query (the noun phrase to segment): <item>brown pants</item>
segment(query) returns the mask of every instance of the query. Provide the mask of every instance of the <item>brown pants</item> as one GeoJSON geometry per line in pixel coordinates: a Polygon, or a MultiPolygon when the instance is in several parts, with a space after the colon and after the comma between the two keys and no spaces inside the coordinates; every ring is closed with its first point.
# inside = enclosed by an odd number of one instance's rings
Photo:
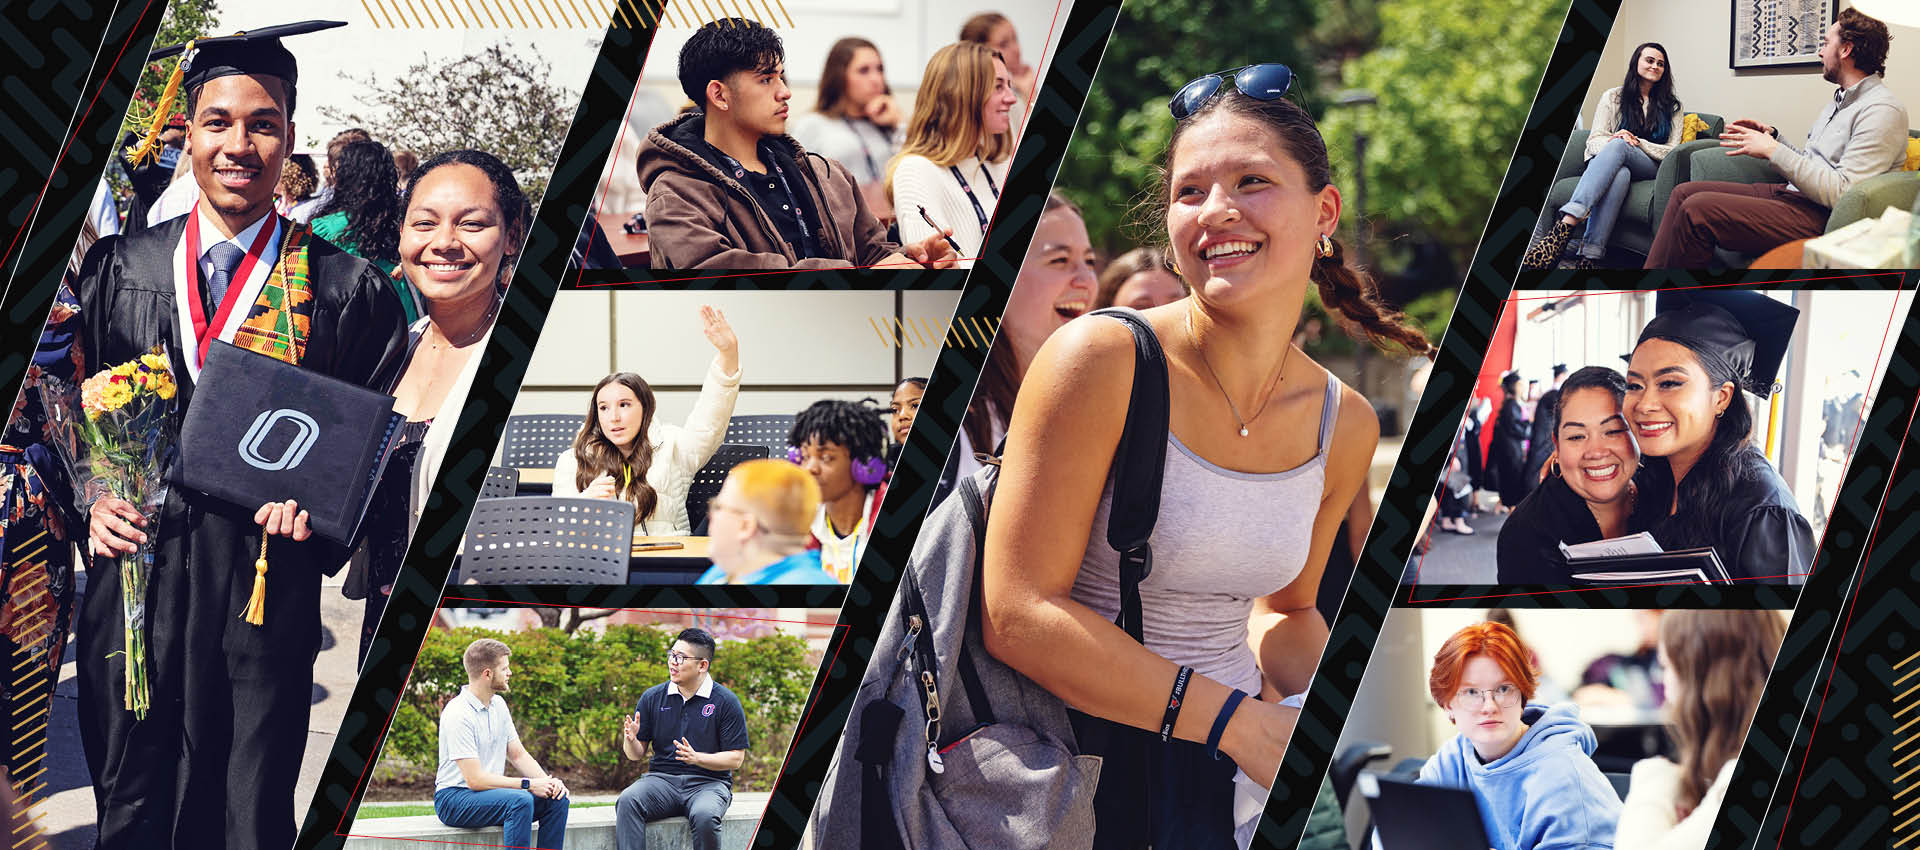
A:
{"type": "Polygon", "coordinates": [[[1679,184],[1672,193],[1646,263],[1646,269],[1699,269],[1711,263],[1716,246],[1744,253],[1761,253],[1788,242],[1822,234],[1831,210],[1780,183],[1751,184],[1713,181],[1696,181],[1679,184]]]}

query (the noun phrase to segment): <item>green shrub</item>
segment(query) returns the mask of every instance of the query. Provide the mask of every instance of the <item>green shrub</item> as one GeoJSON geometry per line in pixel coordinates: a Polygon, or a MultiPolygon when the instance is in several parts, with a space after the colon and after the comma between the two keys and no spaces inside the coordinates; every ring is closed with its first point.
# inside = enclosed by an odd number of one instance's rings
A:
{"type": "MultiPolygon", "coordinates": [[[[401,781],[432,776],[437,764],[439,712],[467,681],[460,657],[466,646],[481,636],[501,639],[511,647],[511,692],[505,695],[522,742],[543,766],[581,788],[618,789],[644,773],[644,762],[626,760],[619,747],[621,716],[631,711],[642,690],[667,680],[666,656],[675,632],[639,625],[611,625],[604,632],[582,631],[570,636],[555,628],[508,633],[481,628],[429,630],[389,731],[383,762],[375,777],[401,781]]],[[[769,790],[791,740],[814,671],[807,662],[805,641],[795,636],[777,635],[722,642],[710,675],[741,698],[752,743],[734,781],[736,790],[769,790]]]]}

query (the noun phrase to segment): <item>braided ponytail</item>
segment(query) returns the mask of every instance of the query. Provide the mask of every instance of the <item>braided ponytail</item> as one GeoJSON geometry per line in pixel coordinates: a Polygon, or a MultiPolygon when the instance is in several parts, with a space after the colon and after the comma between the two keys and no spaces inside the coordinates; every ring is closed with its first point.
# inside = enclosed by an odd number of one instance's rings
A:
{"type": "Polygon", "coordinates": [[[1363,337],[1380,349],[1396,344],[1415,356],[1431,356],[1436,349],[1422,332],[1408,323],[1404,314],[1380,301],[1375,281],[1368,272],[1345,262],[1343,245],[1337,240],[1328,239],[1332,249],[1329,256],[1316,256],[1310,275],[1324,305],[1347,334],[1356,338],[1363,337]]]}

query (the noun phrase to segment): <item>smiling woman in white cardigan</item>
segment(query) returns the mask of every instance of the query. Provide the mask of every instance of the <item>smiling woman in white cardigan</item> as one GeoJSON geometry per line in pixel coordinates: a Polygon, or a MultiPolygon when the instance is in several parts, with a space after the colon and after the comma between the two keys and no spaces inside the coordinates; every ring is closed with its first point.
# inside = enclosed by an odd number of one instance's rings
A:
{"type": "Polygon", "coordinates": [[[1009,71],[998,53],[978,43],[963,42],[943,47],[929,60],[901,152],[889,166],[888,185],[902,240],[912,242],[950,231],[963,268],[979,255],[1000,194],[1006,181],[1013,144],[1010,111],[1016,100],[1009,71]]]}
{"type": "Polygon", "coordinates": [[[636,508],[636,534],[682,536],[692,533],[685,502],[694,475],[722,445],[738,395],[741,377],[737,339],[721,311],[705,305],[701,309],[704,333],[717,352],[707,369],[698,398],[687,420],[680,426],[657,422],[654,392],[638,374],[621,372],[606,376],[596,385],[585,422],[571,449],[555,459],[552,494],[630,501],[636,508]]]}

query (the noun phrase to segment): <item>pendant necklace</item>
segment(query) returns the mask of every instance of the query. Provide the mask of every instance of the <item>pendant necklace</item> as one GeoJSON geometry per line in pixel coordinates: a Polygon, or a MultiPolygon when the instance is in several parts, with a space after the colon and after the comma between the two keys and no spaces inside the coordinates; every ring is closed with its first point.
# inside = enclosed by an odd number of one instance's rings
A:
{"type": "Polygon", "coordinates": [[[1246,437],[1250,435],[1249,425],[1262,414],[1273,393],[1271,388],[1284,378],[1284,369],[1293,346],[1289,344],[1283,353],[1279,370],[1269,387],[1269,391],[1251,417],[1242,420],[1235,404],[1212,368],[1204,351],[1198,343],[1191,321],[1192,315],[1190,311],[1186,317],[1185,328],[1190,342],[1200,354],[1204,366],[1218,389],[1221,393],[1237,423],[1239,436],[1246,437]]]}

